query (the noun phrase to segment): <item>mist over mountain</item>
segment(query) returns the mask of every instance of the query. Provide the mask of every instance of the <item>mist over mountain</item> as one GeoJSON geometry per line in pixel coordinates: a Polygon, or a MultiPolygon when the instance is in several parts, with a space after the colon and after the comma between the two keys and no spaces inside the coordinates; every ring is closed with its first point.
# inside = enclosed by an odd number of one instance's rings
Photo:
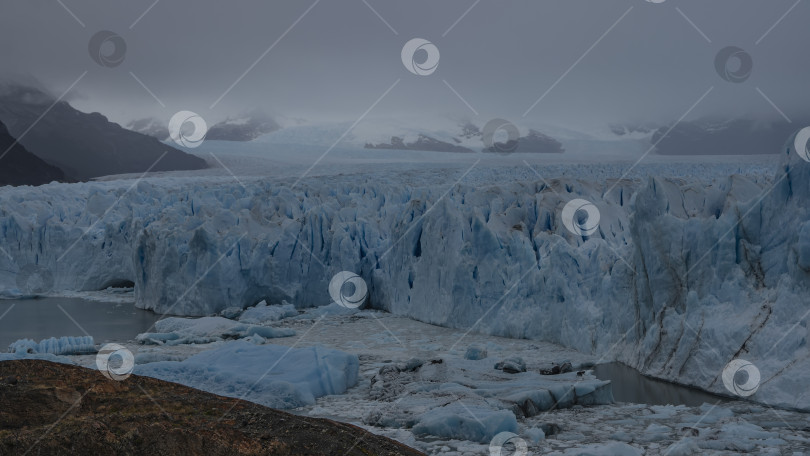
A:
{"type": "MultiPolygon", "coordinates": [[[[237,116],[229,117],[209,127],[206,136],[206,140],[212,140],[241,142],[252,141],[264,135],[280,130],[281,126],[274,118],[259,110],[253,110],[237,116]]],[[[127,128],[133,131],[156,138],[162,141],[167,141],[170,137],[168,127],[168,121],[162,121],[153,117],[149,117],[132,121],[127,124],[127,128]]]]}
{"type": "Polygon", "coordinates": [[[264,135],[281,129],[281,126],[270,116],[260,111],[253,111],[236,117],[230,117],[216,124],[209,128],[206,138],[210,140],[235,141],[251,141],[264,135]]]}
{"type": "Polygon", "coordinates": [[[8,82],[0,84],[0,120],[28,151],[63,170],[66,176],[73,179],[82,180],[106,175],[128,173],[142,173],[146,171],[194,170],[206,168],[208,164],[202,159],[166,145],[152,137],[128,130],[110,121],[100,113],[84,113],[73,108],[68,102],[58,101],[51,95],[40,88],[8,82]]]}
{"type": "Polygon", "coordinates": [[[166,141],[170,139],[169,131],[166,122],[161,122],[155,118],[144,118],[142,119],[134,120],[126,125],[127,129],[149,136],[153,137],[162,141],[166,141]]]}

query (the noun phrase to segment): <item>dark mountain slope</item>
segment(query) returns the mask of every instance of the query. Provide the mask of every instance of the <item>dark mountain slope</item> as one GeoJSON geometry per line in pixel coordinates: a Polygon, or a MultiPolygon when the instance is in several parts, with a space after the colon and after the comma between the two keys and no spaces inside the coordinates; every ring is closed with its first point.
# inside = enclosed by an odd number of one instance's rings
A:
{"type": "Polygon", "coordinates": [[[141,173],[152,167],[152,171],[191,170],[207,168],[207,163],[202,159],[166,145],[154,138],[125,129],[98,113],[86,114],[75,109],[66,102],[61,101],[53,105],[54,98],[38,88],[3,83],[0,87],[0,120],[28,151],[63,170],[67,177],[82,180],[100,176],[125,173],[141,173]],[[165,157],[157,161],[165,153],[165,157]]]}
{"type": "Polygon", "coordinates": [[[0,170],[0,186],[9,185],[39,185],[55,181],[65,180],[65,174],[58,168],[47,163],[43,160],[28,151],[11,136],[4,124],[0,122],[0,170]]]}

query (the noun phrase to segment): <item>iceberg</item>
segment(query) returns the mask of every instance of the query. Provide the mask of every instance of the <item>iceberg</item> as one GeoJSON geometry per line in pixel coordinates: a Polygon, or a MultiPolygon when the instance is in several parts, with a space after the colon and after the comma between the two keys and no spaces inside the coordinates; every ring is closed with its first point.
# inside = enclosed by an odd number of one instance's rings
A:
{"type": "Polygon", "coordinates": [[[438,407],[426,412],[419,417],[412,431],[417,435],[428,435],[452,439],[475,441],[481,443],[487,443],[496,435],[501,432],[518,432],[518,427],[515,415],[511,411],[501,410],[495,411],[488,409],[473,407],[466,407],[460,404],[455,404],[444,407],[438,407]]]}
{"type": "Polygon", "coordinates": [[[568,449],[562,452],[553,452],[547,454],[550,456],[636,456],[640,456],[645,453],[638,448],[625,443],[617,442],[611,442],[606,444],[594,444],[586,445],[575,448],[568,449]]]}
{"type": "Polygon", "coordinates": [[[43,339],[38,343],[30,339],[23,339],[13,342],[9,347],[8,352],[18,354],[50,354],[59,356],[62,355],[74,355],[91,354],[97,352],[92,336],[84,336],[78,337],[65,336],[58,338],[52,337],[47,339],[43,339]]]}
{"type": "Polygon", "coordinates": [[[314,404],[316,398],[328,395],[341,394],[358,383],[359,360],[356,355],[321,347],[295,348],[273,345],[255,345],[246,341],[233,341],[192,356],[182,361],[162,361],[136,365],[133,373],[182,384],[216,394],[247,400],[274,408],[287,409],[314,404]]]}

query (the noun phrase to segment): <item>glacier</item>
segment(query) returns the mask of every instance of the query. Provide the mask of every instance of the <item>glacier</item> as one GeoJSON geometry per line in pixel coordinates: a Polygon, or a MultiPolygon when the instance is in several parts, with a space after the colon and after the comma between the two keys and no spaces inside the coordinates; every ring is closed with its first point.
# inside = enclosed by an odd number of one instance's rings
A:
{"type": "Polygon", "coordinates": [[[628,165],[493,166],[464,171],[464,167],[348,168],[299,181],[283,177],[156,177],[3,189],[0,193],[0,294],[14,296],[31,294],[21,286],[20,271],[41,271],[51,292],[99,290],[124,281],[135,283],[136,306],[171,315],[211,316],[233,306],[244,308],[262,302],[289,302],[300,308],[329,305],[328,282],[340,270],[357,272],[369,284],[368,306],[429,323],[480,333],[553,342],[628,364],[648,375],[728,395],[720,375],[731,359],[744,358],[758,367],[763,377],[753,401],[810,411],[806,379],[810,369],[807,347],[807,301],[810,273],[810,165],[789,152],[778,166],[688,163],[638,166],[622,180],[628,165]],[[591,201],[600,209],[599,231],[588,238],[568,232],[560,217],[563,206],[575,197],[591,201]]]}

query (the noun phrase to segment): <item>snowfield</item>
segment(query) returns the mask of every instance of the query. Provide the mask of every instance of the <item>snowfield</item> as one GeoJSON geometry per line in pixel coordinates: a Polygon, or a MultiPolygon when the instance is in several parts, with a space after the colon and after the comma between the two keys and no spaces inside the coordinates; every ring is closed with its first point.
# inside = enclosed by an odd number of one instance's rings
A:
{"type": "Polygon", "coordinates": [[[621,181],[630,164],[583,165],[579,164],[537,165],[468,162],[461,164],[334,166],[326,173],[301,180],[284,172],[265,177],[238,174],[203,177],[157,177],[76,184],[53,184],[37,188],[5,188],[0,193],[0,242],[7,254],[0,256],[0,287],[7,296],[27,294],[25,279],[37,271],[51,292],[98,290],[123,281],[134,282],[137,305],[161,313],[191,316],[213,315],[227,308],[288,301],[299,308],[329,305],[328,282],[337,271],[357,272],[369,284],[369,306],[428,323],[485,334],[553,342],[608,360],[619,360],[647,374],[726,395],[721,373],[733,358],[747,359],[760,370],[762,381],[751,399],[765,404],[810,410],[807,307],[810,275],[810,163],[784,155],[781,164],[668,162],[638,165],[621,181]],[[598,231],[590,237],[572,234],[560,219],[563,207],[576,197],[593,202],[601,212],[598,231]]]}

